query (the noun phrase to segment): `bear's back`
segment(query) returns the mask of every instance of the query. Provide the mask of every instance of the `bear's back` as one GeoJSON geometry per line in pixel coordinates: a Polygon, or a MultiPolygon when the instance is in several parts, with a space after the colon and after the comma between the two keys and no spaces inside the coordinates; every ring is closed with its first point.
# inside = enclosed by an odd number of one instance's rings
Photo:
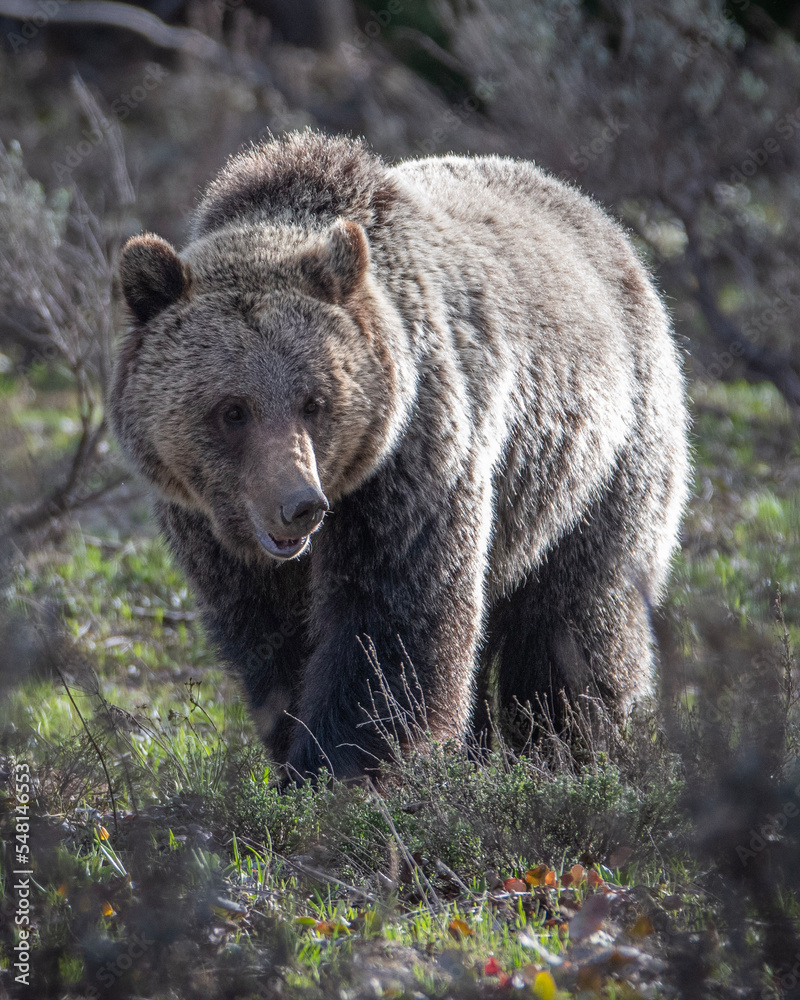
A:
{"type": "Polygon", "coordinates": [[[533,163],[499,156],[472,157],[450,155],[402,162],[388,171],[407,189],[423,196],[453,218],[468,222],[485,221],[502,210],[510,227],[518,226],[522,222],[551,226],[620,245],[626,242],[618,227],[589,197],[548,174],[533,163]]]}

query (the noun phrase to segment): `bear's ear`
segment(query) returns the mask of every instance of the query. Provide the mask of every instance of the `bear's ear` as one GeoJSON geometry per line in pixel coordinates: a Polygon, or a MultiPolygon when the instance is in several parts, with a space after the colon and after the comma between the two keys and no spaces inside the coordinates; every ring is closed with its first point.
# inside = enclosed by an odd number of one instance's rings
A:
{"type": "Polygon", "coordinates": [[[186,293],[189,283],[188,269],[181,261],[172,246],[160,237],[150,234],[131,238],[123,248],[119,268],[122,288],[125,299],[135,318],[144,324],[186,293]]]}
{"type": "Polygon", "coordinates": [[[370,255],[366,233],[359,223],[348,220],[339,219],[324,235],[319,245],[302,256],[300,263],[302,274],[311,282],[314,293],[326,301],[337,304],[347,299],[361,284],[369,267],[370,255]]]}

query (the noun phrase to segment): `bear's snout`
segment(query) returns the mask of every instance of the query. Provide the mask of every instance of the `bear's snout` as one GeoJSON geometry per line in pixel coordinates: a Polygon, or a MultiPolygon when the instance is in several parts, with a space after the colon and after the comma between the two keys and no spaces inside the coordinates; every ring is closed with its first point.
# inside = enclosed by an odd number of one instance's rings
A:
{"type": "Polygon", "coordinates": [[[280,509],[280,519],[283,526],[301,535],[306,535],[312,532],[321,522],[329,507],[327,500],[320,490],[314,486],[310,485],[302,489],[289,494],[284,500],[280,509]]]}

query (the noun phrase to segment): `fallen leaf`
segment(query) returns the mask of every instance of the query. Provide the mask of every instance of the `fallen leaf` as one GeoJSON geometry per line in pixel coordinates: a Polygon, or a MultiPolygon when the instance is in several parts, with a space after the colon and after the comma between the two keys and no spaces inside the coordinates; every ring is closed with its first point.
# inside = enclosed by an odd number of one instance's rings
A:
{"type": "Polygon", "coordinates": [[[448,929],[451,936],[458,940],[466,936],[472,936],[475,932],[463,921],[456,918],[450,922],[448,929]]]}
{"type": "Polygon", "coordinates": [[[319,934],[325,937],[330,937],[338,933],[349,933],[349,927],[343,923],[327,921],[319,921],[314,926],[314,930],[319,934]]]}
{"type": "Polygon", "coordinates": [[[573,879],[573,884],[578,885],[586,878],[586,873],[584,867],[580,864],[574,864],[571,868],[569,873],[573,879]]]}
{"type": "Polygon", "coordinates": [[[99,839],[104,841],[109,839],[110,835],[108,831],[105,827],[101,825],[97,829],[99,839]]]}
{"type": "Polygon", "coordinates": [[[603,885],[604,882],[600,875],[593,869],[588,872],[588,885],[592,888],[597,888],[603,885]]]}
{"type": "Polygon", "coordinates": [[[551,974],[546,971],[542,971],[536,977],[532,986],[533,993],[541,1000],[555,1000],[557,990],[555,982],[551,974]]]}
{"type": "Polygon", "coordinates": [[[525,881],[532,886],[540,886],[544,884],[545,877],[549,870],[547,866],[543,864],[541,864],[532,869],[527,871],[525,875],[525,881]]]}
{"type": "Polygon", "coordinates": [[[502,971],[500,966],[494,956],[490,956],[484,967],[484,974],[488,976],[496,976],[502,971]]]}
{"type": "Polygon", "coordinates": [[[676,910],[682,908],[682,899],[680,895],[676,894],[672,894],[664,897],[662,900],[662,904],[666,910],[676,910]]]}
{"type": "Polygon", "coordinates": [[[108,901],[105,901],[102,908],[102,914],[107,917],[111,916],[115,914],[115,910],[108,901]]]}
{"type": "Polygon", "coordinates": [[[512,877],[505,880],[503,883],[505,890],[509,892],[528,892],[528,885],[520,879],[512,877]]]}

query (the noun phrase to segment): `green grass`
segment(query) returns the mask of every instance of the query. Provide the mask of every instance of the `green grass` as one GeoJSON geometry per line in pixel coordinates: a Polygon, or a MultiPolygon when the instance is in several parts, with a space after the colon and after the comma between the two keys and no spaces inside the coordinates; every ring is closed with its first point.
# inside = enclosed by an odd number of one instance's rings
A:
{"type": "MultiPolygon", "coordinates": [[[[581,768],[539,747],[524,758],[499,750],[478,766],[461,747],[433,745],[387,769],[380,791],[325,781],[278,793],[277,775],[255,737],[239,690],[204,639],[193,597],[161,540],[135,529],[121,539],[88,510],[70,532],[19,562],[5,590],[9,609],[27,625],[29,672],[2,694],[3,760],[28,764],[36,785],[30,843],[36,882],[32,925],[38,996],[204,997],[275,996],[315,997],[465,997],[490,995],[638,997],[674,995],[682,966],[695,956],[720,996],[730,996],[746,975],[770,996],[769,964],[750,961],[771,938],[749,870],[726,862],[739,843],[716,841],[703,808],[725,794],[738,753],[765,754],[763,702],[783,740],[757,777],[774,811],[790,774],[795,705],[778,672],[751,679],[753,656],[776,648],[775,597],[780,586],[788,645],[800,637],[800,479],[797,448],[783,404],[772,389],[739,384],[695,388],[696,487],[667,604],[683,684],[679,707],[639,713],[618,741],[594,747],[581,768]],[[578,914],[600,897],[609,903],[595,934],[581,935],[578,914]],[[517,894],[502,885],[540,866],[555,872],[553,885],[529,884],[517,894]],[[64,622],[55,659],[36,655],[54,618],[64,622]],[[578,862],[596,884],[562,885],[561,879],[578,862]]],[[[55,451],[67,446],[69,413],[59,408],[62,388],[40,374],[38,396],[19,410],[19,426],[55,451]]],[[[798,918],[797,885],[764,869],[759,876],[792,927],[798,918]]],[[[6,853],[0,873],[7,904],[14,900],[11,854],[6,853]]],[[[10,968],[12,937],[0,938],[0,968],[10,968]]],[[[7,808],[0,819],[6,843],[11,843],[13,813],[7,808]]],[[[780,844],[796,848],[797,832],[790,823],[780,844]]],[[[3,398],[16,399],[7,376],[0,376],[3,398]]],[[[743,808],[753,797],[739,792],[731,799],[743,808]]],[[[783,856],[765,851],[780,875],[783,856]]]]}
{"type": "MultiPolygon", "coordinates": [[[[684,527],[684,541],[670,585],[669,605],[691,619],[698,604],[725,610],[738,619],[743,629],[774,620],[774,601],[779,588],[784,597],[786,621],[795,644],[800,640],[800,601],[796,600],[800,578],[800,444],[792,428],[785,404],[773,386],[739,383],[694,386],[695,416],[693,431],[696,467],[693,496],[684,527]]],[[[693,648],[699,659],[705,658],[703,645],[693,648]]]]}

